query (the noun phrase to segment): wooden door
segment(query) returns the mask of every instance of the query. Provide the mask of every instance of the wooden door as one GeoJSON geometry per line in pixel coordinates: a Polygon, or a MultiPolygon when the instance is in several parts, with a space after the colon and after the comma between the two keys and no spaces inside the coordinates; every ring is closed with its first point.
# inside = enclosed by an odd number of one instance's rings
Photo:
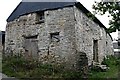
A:
{"type": "Polygon", "coordinates": [[[37,59],[38,57],[38,41],[35,39],[26,39],[25,42],[25,53],[26,57],[31,58],[37,59]]]}

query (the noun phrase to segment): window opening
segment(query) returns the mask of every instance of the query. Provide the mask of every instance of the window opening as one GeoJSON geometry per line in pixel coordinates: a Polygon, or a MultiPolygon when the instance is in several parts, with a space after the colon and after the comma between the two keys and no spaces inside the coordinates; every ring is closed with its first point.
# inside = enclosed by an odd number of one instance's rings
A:
{"type": "Polygon", "coordinates": [[[50,33],[51,42],[59,42],[60,40],[59,32],[55,32],[57,33],[50,33]]]}

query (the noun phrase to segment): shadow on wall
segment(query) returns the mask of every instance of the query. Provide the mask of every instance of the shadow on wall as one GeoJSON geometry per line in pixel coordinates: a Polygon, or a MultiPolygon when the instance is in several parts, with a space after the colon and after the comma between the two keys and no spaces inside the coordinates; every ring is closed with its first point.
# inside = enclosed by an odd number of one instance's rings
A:
{"type": "Polygon", "coordinates": [[[77,59],[76,57],[77,61],[77,65],[78,71],[81,71],[82,75],[82,77],[88,77],[88,60],[87,56],[85,52],[77,52],[77,59]]]}

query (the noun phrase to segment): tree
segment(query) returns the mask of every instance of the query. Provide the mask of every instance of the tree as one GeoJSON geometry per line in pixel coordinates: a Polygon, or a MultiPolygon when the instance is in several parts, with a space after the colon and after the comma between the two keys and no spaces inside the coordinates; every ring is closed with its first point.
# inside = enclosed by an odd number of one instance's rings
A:
{"type": "Polygon", "coordinates": [[[100,2],[95,2],[94,6],[93,4],[94,13],[97,14],[104,15],[107,11],[109,13],[108,17],[110,17],[111,15],[112,19],[112,20],[109,21],[110,28],[109,26],[108,31],[109,32],[111,32],[109,33],[114,32],[117,30],[119,30],[120,32],[120,1],[113,0],[115,1],[111,2],[105,2],[105,0],[100,2]]]}

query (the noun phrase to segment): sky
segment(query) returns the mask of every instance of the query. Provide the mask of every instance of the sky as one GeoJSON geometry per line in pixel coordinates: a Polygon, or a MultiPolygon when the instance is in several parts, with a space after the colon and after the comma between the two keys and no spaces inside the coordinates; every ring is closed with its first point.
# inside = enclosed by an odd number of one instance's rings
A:
{"type": "MultiPolygon", "coordinates": [[[[16,7],[22,0],[1,0],[0,3],[0,12],[1,10],[0,15],[0,30],[5,31],[6,24],[7,24],[6,20],[10,15],[16,7]]],[[[84,6],[90,11],[92,12],[93,10],[92,9],[92,5],[93,5],[95,0],[86,0],[88,1],[84,0],[76,0],[82,3],[83,5],[84,6]]],[[[109,19],[111,19],[107,17],[107,15],[102,16],[98,15],[95,16],[104,24],[102,25],[104,25],[108,28],[109,27],[108,22],[109,24],[109,19]]],[[[111,33],[111,35],[113,38],[114,39],[115,38],[116,40],[118,36],[118,32],[114,32],[116,33],[111,33]]],[[[95,1],[99,1],[101,0],[97,0],[95,1]]]]}

